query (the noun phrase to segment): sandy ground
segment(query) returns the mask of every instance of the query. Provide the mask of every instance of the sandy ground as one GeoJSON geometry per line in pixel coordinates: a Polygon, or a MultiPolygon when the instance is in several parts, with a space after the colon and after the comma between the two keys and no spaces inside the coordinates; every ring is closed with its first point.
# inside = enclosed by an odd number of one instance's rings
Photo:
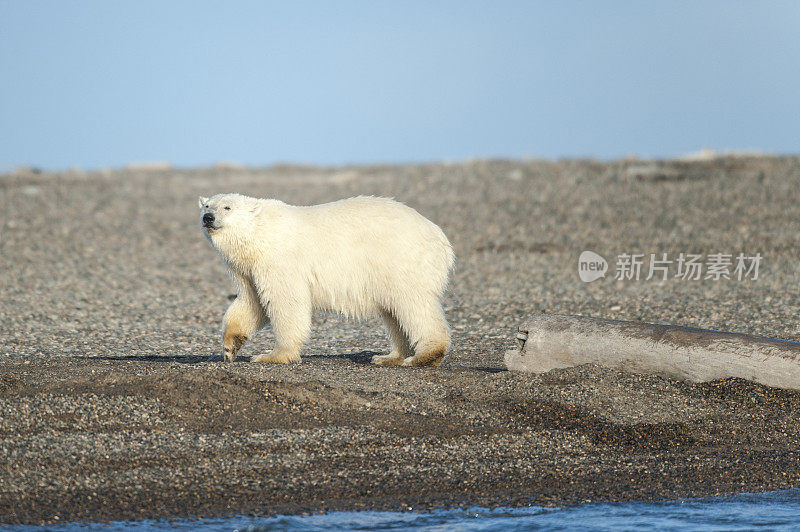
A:
{"type": "Polygon", "coordinates": [[[0,523],[32,523],[238,513],[260,514],[370,508],[425,508],[453,505],[577,504],[586,501],[641,500],[800,487],[800,394],[733,380],[696,385],[585,366],[536,376],[506,372],[502,352],[514,346],[515,328],[532,312],[548,312],[680,324],[800,340],[797,236],[800,232],[800,157],[728,158],[701,161],[474,161],[454,164],[331,168],[280,166],[259,170],[235,168],[44,173],[24,171],[0,177],[0,523]],[[453,243],[459,260],[445,304],[454,335],[452,350],[439,369],[376,368],[368,364],[372,354],[389,352],[380,321],[351,322],[319,314],[300,366],[282,367],[249,363],[247,357],[270,349],[272,333],[262,330],[233,364],[204,361],[219,345],[219,322],[234,290],[220,262],[200,232],[196,196],[233,191],[307,205],[359,194],[394,196],[439,224],[453,243]],[[621,253],[667,253],[674,259],[680,253],[763,255],[758,280],[613,280],[614,260],[621,253]],[[577,276],[577,255],[588,248],[612,262],[608,278],[585,285],[577,276]]]}

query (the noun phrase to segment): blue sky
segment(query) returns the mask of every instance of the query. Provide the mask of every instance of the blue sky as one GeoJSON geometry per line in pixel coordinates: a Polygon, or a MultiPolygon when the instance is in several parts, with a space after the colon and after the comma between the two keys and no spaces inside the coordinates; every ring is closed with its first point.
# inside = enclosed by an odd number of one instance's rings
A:
{"type": "Polygon", "coordinates": [[[0,0],[0,171],[27,164],[50,169],[73,167],[96,168],[146,161],[168,161],[180,166],[200,166],[223,160],[256,166],[286,162],[327,164],[456,160],[472,157],[565,157],[676,156],[704,148],[800,153],[800,2],[738,1],[551,1],[547,2],[433,1],[295,1],[277,2],[0,0]]]}

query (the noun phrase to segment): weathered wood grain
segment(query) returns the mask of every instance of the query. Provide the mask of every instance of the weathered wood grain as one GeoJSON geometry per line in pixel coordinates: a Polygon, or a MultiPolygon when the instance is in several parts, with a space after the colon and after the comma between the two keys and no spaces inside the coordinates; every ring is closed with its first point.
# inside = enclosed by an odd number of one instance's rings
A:
{"type": "Polygon", "coordinates": [[[509,370],[540,373],[555,369],[590,363],[632,372],[654,374],[694,382],[699,382],[736,377],[779,388],[800,389],[800,343],[770,338],[756,337],[735,333],[677,326],[630,322],[573,316],[544,314],[534,316],[520,327],[517,338],[519,349],[506,351],[505,362],[509,370]]]}

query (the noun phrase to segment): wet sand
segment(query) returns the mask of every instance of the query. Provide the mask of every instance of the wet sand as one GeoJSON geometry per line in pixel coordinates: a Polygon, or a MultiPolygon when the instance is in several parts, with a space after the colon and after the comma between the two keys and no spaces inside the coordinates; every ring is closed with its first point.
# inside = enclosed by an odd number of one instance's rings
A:
{"type": "Polygon", "coordinates": [[[0,523],[37,523],[250,513],[258,515],[372,508],[427,508],[456,505],[569,505],[590,501],[647,500],[800,487],[800,392],[772,389],[738,380],[692,384],[586,366],[534,376],[505,371],[501,358],[514,344],[515,327],[536,311],[685,325],[799,340],[797,236],[800,231],[800,157],[731,157],[702,161],[476,161],[453,164],[332,168],[278,166],[261,170],[236,168],[0,174],[0,523]],[[371,355],[389,351],[379,320],[352,322],[330,315],[317,315],[300,365],[285,367],[249,363],[247,357],[270,349],[272,336],[268,328],[257,335],[235,363],[205,362],[209,354],[219,352],[219,324],[233,289],[220,262],[200,232],[195,198],[227,190],[308,205],[359,194],[394,196],[439,224],[453,242],[459,261],[445,302],[454,337],[451,352],[439,368],[379,368],[369,365],[371,355]],[[759,280],[613,280],[613,258],[621,253],[762,253],[759,280]],[[586,285],[577,276],[577,257],[585,248],[600,253],[612,263],[608,278],[586,285]]]}

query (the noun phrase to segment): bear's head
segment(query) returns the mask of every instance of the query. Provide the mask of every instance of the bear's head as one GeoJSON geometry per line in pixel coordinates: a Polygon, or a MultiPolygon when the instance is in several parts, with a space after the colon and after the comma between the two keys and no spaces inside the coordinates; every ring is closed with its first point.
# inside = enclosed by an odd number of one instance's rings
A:
{"type": "Polygon", "coordinates": [[[201,224],[205,232],[212,240],[227,233],[241,234],[247,230],[259,208],[259,201],[255,198],[237,194],[219,194],[210,198],[200,197],[199,202],[201,224]]]}

